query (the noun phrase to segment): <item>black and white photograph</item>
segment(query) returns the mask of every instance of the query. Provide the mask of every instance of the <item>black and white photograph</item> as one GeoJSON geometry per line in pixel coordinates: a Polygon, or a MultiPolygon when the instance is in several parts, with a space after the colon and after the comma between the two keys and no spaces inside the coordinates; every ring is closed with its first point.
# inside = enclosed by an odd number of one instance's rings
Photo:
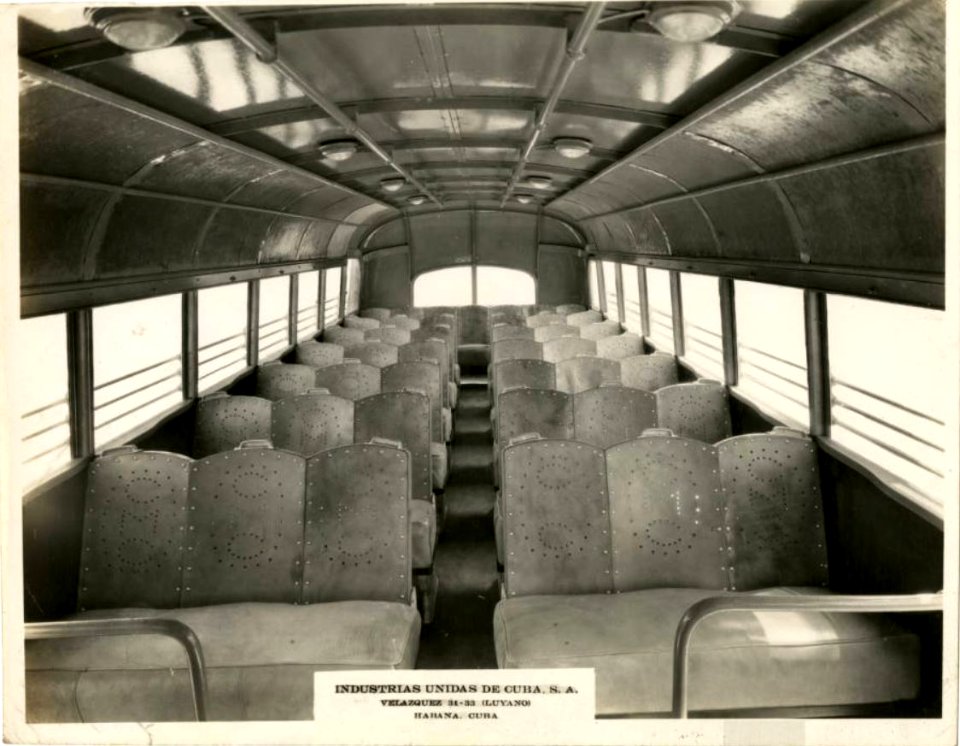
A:
{"type": "Polygon", "coordinates": [[[956,744],[960,362],[957,147],[957,3],[945,0],[689,0],[545,2],[396,2],[226,5],[25,3],[0,8],[3,242],[0,462],[4,742],[32,744],[784,744],[956,744]]]}

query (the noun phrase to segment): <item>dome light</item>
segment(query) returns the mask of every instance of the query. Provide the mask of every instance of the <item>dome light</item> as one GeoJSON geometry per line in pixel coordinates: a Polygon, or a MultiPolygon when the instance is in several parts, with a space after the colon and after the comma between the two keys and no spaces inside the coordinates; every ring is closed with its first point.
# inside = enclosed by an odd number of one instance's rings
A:
{"type": "Polygon", "coordinates": [[[383,190],[391,193],[399,191],[406,184],[406,180],[403,178],[396,177],[392,178],[385,178],[380,181],[380,185],[383,190]]]}
{"type": "Polygon", "coordinates": [[[166,47],[174,43],[187,29],[187,25],[179,10],[172,8],[86,8],[85,13],[87,21],[112,43],[131,51],[147,51],[166,47]]]}
{"type": "Polygon", "coordinates": [[[516,195],[516,201],[522,204],[528,204],[532,202],[534,198],[533,195],[520,193],[516,195]]]}
{"type": "Polygon", "coordinates": [[[583,157],[590,153],[592,147],[592,143],[589,139],[568,137],[556,138],[553,142],[553,147],[558,154],[566,158],[575,159],[583,157]]]}
{"type": "Polygon", "coordinates": [[[692,43],[705,41],[715,36],[727,26],[739,12],[739,6],[736,2],[724,1],[690,1],[692,2],[657,3],[646,18],[637,22],[651,25],[663,36],[674,41],[692,43]]]}
{"type": "Polygon", "coordinates": [[[318,148],[320,154],[323,158],[338,162],[342,162],[347,160],[357,153],[358,149],[358,143],[354,140],[338,140],[319,144],[318,148]]]}
{"type": "Polygon", "coordinates": [[[417,206],[422,204],[426,201],[426,197],[420,194],[411,196],[406,200],[412,205],[417,206]]]}
{"type": "Polygon", "coordinates": [[[548,189],[552,184],[552,179],[547,176],[529,176],[525,181],[525,185],[531,188],[538,189],[548,189]]]}

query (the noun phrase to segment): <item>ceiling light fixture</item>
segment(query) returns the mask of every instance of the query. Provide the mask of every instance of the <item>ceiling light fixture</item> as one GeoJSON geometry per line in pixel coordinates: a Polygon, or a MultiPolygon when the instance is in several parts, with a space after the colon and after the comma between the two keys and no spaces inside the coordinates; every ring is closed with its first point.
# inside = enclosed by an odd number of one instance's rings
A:
{"type": "Polygon", "coordinates": [[[560,137],[553,140],[553,147],[558,154],[566,158],[577,159],[585,156],[590,153],[592,147],[592,143],[589,139],[569,137],[560,137]]]}
{"type": "Polygon", "coordinates": [[[174,8],[115,8],[87,8],[84,12],[87,22],[95,28],[110,42],[131,51],[147,51],[166,47],[174,43],[188,28],[181,10],[174,8]]]}
{"type": "Polygon", "coordinates": [[[393,177],[380,180],[380,186],[384,191],[393,193],[399,191],[406,184],[406,180],[403,178],[393,177]]]}
{"type": "Polygon", "coordinates": [[[520,193],[515,196],[517,202],[524,204],[528,204],[532,202],[534,198],[533,195],[520,193]]]}
{"type": "Polygon", "coordinates": [[[422,195],[411,195],[407,201],[412,205],[417,206],[422,204],[426,201],[426,197],[422,195]]]}
{"type": "Polygon", "coordinates": [[[525,181],[525,185],[531,188],[538,189],[548,189],[552,184],[552,179],[547,176],[529,176],[525,181]]]}
{"type": "Polygon", "coordinates": [[[358,149],[358,143],[354,140],[337,140],[324,143],[319,143],[318,148],[319,152],[322,157],[336,162],[342,162],[347,160],[357,153],[358,149]]]}
{"type": "Polygon", "coordinates": [[[729,24],[740,11],[739,3],[728,0],[704,0],[686,2],[656,3],[647,17],[636,22],[651,25],[663,36],[674,41],[692,43],[705,41],[715,36],[729,24]]]}

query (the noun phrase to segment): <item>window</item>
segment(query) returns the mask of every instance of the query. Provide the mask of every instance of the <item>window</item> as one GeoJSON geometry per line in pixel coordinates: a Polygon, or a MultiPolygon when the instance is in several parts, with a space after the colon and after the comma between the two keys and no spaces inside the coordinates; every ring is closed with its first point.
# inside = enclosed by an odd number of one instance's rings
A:
{"type": "Polygon", "coordinates": [[[17,386],[17,405],[21,419],[22,431],[21,459],[24,492],[33,487],[71,460],[68,391],[68,375],[66,318],[64,314],[19,320],[17,327],[17,354],[34,363],[20,370],[24,378],[17,386]]]}
{"type": "Polygon", "coordinates": [[[527,305],[536,303],[536,290],[534,278],[525,272],[519,270],[488,266],[477,266],[477,297],[474,303],[484,306],[507,305],[527,305]]]}
{"type": "Polygon", "coordinates": [[[318,319],[318,302],[320,271],[303,272],[298,275],[297,339],[302,340],[312,337],[319,328],[318,319]]]}
{"type": "Polygon", "coordinates": [[[622,322],[627,330],[639,335],[643,335],[643,329],[639,282],[639,273],[644,270],[631,265],[623,265],[621,269],[624,294],[624,307],[625,317],[622,322]]]}
{"type": "Polygon", "coordinates": [[[360,304],[361,278],[360,269],[360,260],[352,258],[347,260],[346,268],[347,274],[345,306],[344,312],[346,316],[358,311],[360,304]]]}
{"type": "Polygon", "coordinates": [[[719,284],[716,277],[691,274],[680,274],[681,284],[685,347],[684,359],[701,375],[722,381],[724,373],[721,318],[720,311],[719,284]]]}
{"type": "Polygon", "coordinates": [[[181,360],[181,327],[182,295],[176,294],[93,309],[94,375],[94,447],[99,448],[123,436],[182,401],[181,360]]]}
{"type": "Polygon", "coordinates": [[[856,298],[828,296],[828,330],[831,382],[832,438],[942,503],[945,436],[943,393],[949,389],[944,312],[856,298]]]}
{"type": "Polygon", "coordinates": [[[266,361],[279,356],[288,345],[289,290],[290,278],[285,276],[260,280],[259,317],[259,361],[266,361]]]}
{"type": "Polygon", "coordinates": [[[325,270],[323,325],[325,327],[333,325],[339,320],[340,293],[341,279],[341,267],[336,267],[325,270]]]}
{"type": "Polygon", "coordinates": [[[604,278],[606,311],[606,315],[608,319],[615,320],[619,322],[623,321],[620,315],[617,288],[617,272],[618,266],[615,262],[603,261],[601,263],[604,278]]]}
{"type": "Polygon", "coordinates": [[[201,393],[212,390],[245,368],[247,363],[247,347],[246,340],[248,283],[243,283],[199,290],[198,295],[198,388],[201,393]]]}
{"type": "Polygon", "coordinates": [[[471,266],[457,266],[432,271],[421,274],[414,280],[413,293],[414,305],[420,307],[452,305],[456,306],[469,304],[472,297],[472,287],[471,266]]]}
{"type": "Polygon", "coordinates": [[[598,271],[598,265],[597,260],[588,260],[587,269],[589,288],[589,302],[591,309],[601,311],[601,301],[599,296],[598,271]]]}
{"type": "Polygon", "coordinates": [[[647,288],[650,323],[650,333],[649,338],[658,351],[670,353],[674,353],[673,323],[672,314],[672,303],[669,272],[665,270],[653,269],[646,269],[647,288]]]}
{"type": "Polygon", "coordinates": [[[797,289],[736,280],[735,287],[739,372],[739,388],[756,400],[758,404],[765,405],[786,424],[808,430],[809,422],[803,300],[803,292],[797,289]]]}

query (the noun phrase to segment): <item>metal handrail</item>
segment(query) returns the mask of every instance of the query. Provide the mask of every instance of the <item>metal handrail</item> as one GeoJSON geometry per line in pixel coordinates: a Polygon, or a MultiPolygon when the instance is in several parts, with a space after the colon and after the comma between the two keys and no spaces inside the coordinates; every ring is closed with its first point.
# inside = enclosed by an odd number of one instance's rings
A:
{"type": "Polygon", "coordinates": [[[174,378],[180,378],[182,371],[179,370],[163,378],[154,381],[127,392],[106,402],[99,404],[94,407],[94,411],[98,411],[119,402],[136,394],[163,383],[174,378]]]}
{"type": "Polygon", "coordinates": [[[178,354],[170,358],[158,362],[143,368],[123,375],[117,378],[98,384],[94,386],[94,391],[100,390],[114,384],[128,379],[175,361],[180,362],[182,355],[178,354]]]}
{"type": "Polygon", "coordinates": [[[944,474],[936,469],[922,462],[918,459],[889,444],[884,442],[869,434],[845,422],[835,420],[834,423],[851,432],[855,435],[892,454],[903,460],[908,462],[938,477],[943,478],[944,474]]]}
{"type": "Polygon", "coordinates": [[[122,618],[118,619],[29,623],[24,625],[24,637],[31,640],[140,635],[161,635],[173,639],[184,648],[188,661],[195,716],[198,722],[207,720],[206,701],[207,688],[205,665],[201,643],[193,630],[187,625],[177,620],[152,618],[122,618]]]}
{"type": "Polygon", "coordinates": [[[807,384],[798,382],[770,369],[748,359],[740,359],[741,368],[745,367],[762,371],[772,377],[789,384],[797,388],[807,391],[807,384]]]}
{"type": "Polygon", "coordinates": [[[804,408],[809,408],[809,402],[796,399],[782,392],[756,377],[741,371],[739,378],[741,385],[743,381],[750,381],[771,392],[783,399],[804,408]]]}
{"type": "Polygon", "coordinates": [[[913,409],[894,401],[834,377],[831,377],[831,384],[844,387],[898,409],[941,426],[945,425],[944,421],[938,419],[932,416],[913,409]]]}
{"type": "Polygon", "coordinates": [[[933,593],[906,595],[821,595],[799,596],[764,596],[749,594],[734,596],[716,596],[703,599],[691,605],[684,613],[677,626],[674,643],[673,668],[672,713],[675,718],[688,719],[688,669],[689,651],[693,633],[699,623],[713,614],[736,611],[792,612],[875,613],[891,613],[943,611],[943,592],[933,593]]]}
{"type": "Polygon", "coordinates": [[[689,331],[685,336],[685,340],[688,346],[692,342],[699,346],[713,350],[721,354],[721,358],[723,352],[722,348],[704,340],[695,335],[689,334],[689,331]]]}
{"type": "Polygon", "coordinates": [[[163,399],[171,394],[176,393],[178,389],[170,389],[148,401],[137,405],[136,409],[131,409],[116,416],[105,422],[96,424],[95,429],[100,430],[134,413],[138,410],[142,409],[163,399]]]}
{"type": "Polygon", "coordinates": [[[272,325],[280,323],[286,324],[289,318],[285,315],[259,324],[258,329],[262,330],[272,325]]]}
{"type": "Polygon", "coordinates": [[[833,399],[832,404],[833,408],[838,408],[845,409],[869,420],[910,439],[918,442],[937,451],[944,452],[944,448],[915,434],[901,427],[894,425],[883,419],[849,404],[833,399]]]}
{"type": "Polygon", "coordinates": [[[239,338],[246,338],[246,331],[244,330],[236,334],[208,343],[197,348],[198,353],[206,350],[210,348],[228,341],[239,338]]]}
{"type": "Polygon", "coordinates": [[[59,427],[70,424],[69,418],[65,419],[44,427],[21,438],[24,442],[40,436],[59,427]]]}
{"type": "Polygon", "coordinates": [[[805,366],[779,357],[770,353],[748,345],[742,342],[738,342],[738,350],[746,350],[750,352],[758,354],[781,363],[801,370],[806,371],[805,366]]]}
{"type": "Polygon", "coordinates": [[[21,414],[21,419],[25,419],[36,415],[60,405],[64,405],[69,404],[69,397],[63,397],[63,398],[28,412],[21,414]]]}
{"type": "Polygon", "coordinates": [[[684,322],[686,326],[703,332],[719,339],[722,339],[722,334],[707,328],[699,325],[685,318],[684,322]]]}
{"type": "Polygon", "coordinates": [[[237,351],[244,351],[245,353],[247,346],[245,341],[244,343],[225,350],[221,351],[216,354],[204,359],[198,360],[198,365],[208,364],[225,356],[237,351]]]}
{"type": "Polygon", "coordinates": [[[288,330],[287,330],[286,326],[284,326],[259,336],[259,340],[261,343],[265,340],[269,339],[279,334],[286,334],[288,330]]]}
{"type": "Polygon", "coordinates": [[[235,359],[211,371],[201,372],[198,377],[199,381],[210,378],[220,372],[238,364],[239,363],[243,363],[246,367],[246,355],[235,359]]]}

